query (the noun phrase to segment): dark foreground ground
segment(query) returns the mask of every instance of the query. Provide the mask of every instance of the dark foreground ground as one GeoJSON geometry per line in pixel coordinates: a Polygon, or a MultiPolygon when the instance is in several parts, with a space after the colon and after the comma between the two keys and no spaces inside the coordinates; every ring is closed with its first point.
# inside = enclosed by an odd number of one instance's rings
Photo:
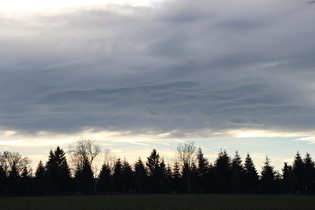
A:
{"type": "Polygon", "coordinates": [[[282,195],[205,195],[200,195],[122,195],[100,196],[71,196],[49,197],[0,197],[0,209],[6,210],[15,209],[76,209],[85,209],[89,210],[96,209],[178,209],[258,209],[304,209],[315,209],[315,196],[282,195]]]}

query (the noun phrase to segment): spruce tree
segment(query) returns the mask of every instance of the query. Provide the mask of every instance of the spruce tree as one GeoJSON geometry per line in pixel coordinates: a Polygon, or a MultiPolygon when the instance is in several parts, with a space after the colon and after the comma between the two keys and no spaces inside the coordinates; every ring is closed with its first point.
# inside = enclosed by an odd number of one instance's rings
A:
{"type": "Polygon", "coordinates": [[[130,165],[127,161],[128,160],[124,160],[122,166],[121,175],[122,189],[122,193],[124,194],[128,194],[130,193],[132,189],[133,177],[133,173],[132,169],[130,165]]]}
{"type": "Polygon", "coordinates": [[[21,175],[20,192],[20,194],[25,196],[26,195],[30,195],[32,192],[32,179],[31,174],[26,166],[25,168],[24,166],[24,168],[21,175]]]}
{"type": "Polygon", "coordinates": [[[86,159],[87,160],[83,161],[83,165],[79,165],[77,166],[77,170],[75,174],[75,179],[78,192],[86,195],[94,192],[94,180],[93,173],[90,162],[86,159]]]}
{"type": "Polygon", "coordinates": [[[115,192],[119,192],[119,193],[123,192],[122,174],[122,164],[120,158],[118,158],[114,166],[113,179],[114,186],[115,192]]]}
{"type": "Polygon", "coordinates": [[[232,159],[231,168],[231,175],[230,186],[231,192],[238,193],[243,191],[243,182],[245,181],[244,178],[244,169],[243,167],[241,158],[237,151],[236,150],[234,158],[232,159]]]}
{"type": "Polygon", "coordinates": [[[315,181],[314,176],[315,176],[314,171],[314,162],[311,157],[309,153],[306,153],[306,155],[304,159],[303,158],[304,165],[304,169],[305,187],[305,193],[309,194],[312,193],[314,185],[315,185],[315,181]]]}
{"type": "Polygon", "coordinates": [[[181,176],[179,163],[176,161],[174,164],[173,175],[173,179],[174,191],[178,193],[183,191],[182,186],[182,178],[181,176]]]}
{"type": "Polygon", "coordinates": [[[111,168],[108,164],[104,163],[101,170],[98,178],[97,187],[98,192],[104,194],[109,194],[111,191],[111,184],[112,180],[111,173],[111,168]]]}
{"type": "Polygon", "coordinates": [[[294,189],[294,176],[292,166],[288,165],[285,161],[284,166],[282,169],[282,189],[284,193],[293,193],[294,189]]]}
{"type": "Polygon", "coordinates": [[[165,159],[162,159],[159,165],[159,167],[157,167],[156,172],[155,180],[156,180],[158,186],[157,187],[157,192],[159,193],[163,193],[167,192],[168,188],[167,183],[166,171],[167,172],[166,166],[164,160],[165,159]]]}
{"type": "Polygon", "coordinates": [[[275,186],[275,178],[276,171],[275,173],[274,168],[275,167],[271,166],[270,161],[268,157],[266,157],[266,159],[264,163],[264,165],[262,169],[261,186],[263,193],[273,193],[276,191],[275,186]]]}
{"type": "Polygon", "coordinates": [[[157,193],[159,189],[160,179],[160,157],[158,152],[154,149],[153,149],[149,157],[147,157],[147,161],[146,164],[149,170],[149,187],[151,192],[153,193],[157,193]]]}
{"type": "Polygon", "coordinates": [[[20,194],[20,180],[21,178],[18,172],[15,162],[13,162],[13,164],[9,173],[8,180],[7,190],[10,196],[15,196],[20,194]]]}
{"type": "Polygon", "coordinates": [[[49,194],[56,195],[64,194],[65,193],[69,190],[71,177],[70,176],[70,170],[68,166],[67,161],[65,154],[65,153],[59,146],[54,150],[50,150],[48,160],[46,163],[46,177],[48,185],[48,189],[49,194]]]}
{"type": "Polygon", "coordinates": [[[226,193],[229,191],[230,175],[231,175],[230,171],[231,161],[230,163],[230,158],[226,152],[225,150],[219,153],[218,157],[215,162],[216,178],[218,183],[217,188],[217,190],[221,193],[226,193]]]}
{"type": "Polygon", "coordinates": [[[198,151],[197,152],[197,162],[198,166],[197,169],[197,173],[198,179],[196,179],[196,183],[197,187],[200,192],[204,192],[205,191],[206,177],[207,172],[208,174],[209,167],[209,163],[207,159],[205,158],[201,148],[199,147],[198,151]]]}
{"type": "Polygon", "coordinates": [[[293,170],[292,170],[295,177],[295,189],[297,193],[304,193],[305,191],[305,185],[306,187],[305,178],[304,164],[303,160],[300,155],[298,151],[293,162],[293,170]]]}
{"type": "Polygon", "coordinates": [[[40,160],[36,169],[35,176],[35,191],[37,195],[45,195],[46,193],[47,184],[46,175],[46,171],[44,166],[41,160],[40,160]]]}
{"type": "Polygon", "coordinates": [[[140,157],[139,157],[136,163],[134,168],[135,170],[134,174],[135,180],[135,189],[137,193],[145,193],[147,191],[148,185],[148,178],[147,171],[140,157]]]}
{"type": "Polygon", "coordinates": [[[249,153],[248,153],[245,159],[244,164],[244,179],[246,180],[244,183],[244,188],[245,192],[250,193],[254,193],[258,191],[258,174],[256,170],[255,166],[251,157],[249,153]]]}

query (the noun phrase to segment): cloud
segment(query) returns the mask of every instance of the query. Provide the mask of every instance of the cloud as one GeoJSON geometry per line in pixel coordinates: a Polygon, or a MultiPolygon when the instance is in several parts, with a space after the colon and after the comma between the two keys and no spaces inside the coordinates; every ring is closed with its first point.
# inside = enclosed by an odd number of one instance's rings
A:
{"type": "Polygon", "coordinates": [[[0,73],[0,96],[0,125],[5,130],[36,135],[41,132],[62,133],[79,133],[91,128],[97,131],[155,134],[168,133],[168,137],[211,137],[218,133],[223,136],[231,136],[234,130],[260,130],[262,134],[267,131],[271,133],[311,133],[315,119],[314,100],[312,96],[315,88],[313,84],[315,63],[313,56],[315,52],[313,19],[315,14],[307,5],[292,1],[265,1],[258,4],[243,0],[236,1],[233,7],[224,2],[181,0],[183,1],[167,1],[158,8],[118,6],[109,6],[105,8],[80,9],[65,13],[9,17],[3,16],[4,29],[0,33],[1,56],[0,73]]]}
{"type": "Polygon", "coordinates": [[[315,144],[315,137],[313,136],[308,136],[310,137],[305,137],[297,139],[296,141],[303,141],[307,142],[311,144],[315,144]]]}

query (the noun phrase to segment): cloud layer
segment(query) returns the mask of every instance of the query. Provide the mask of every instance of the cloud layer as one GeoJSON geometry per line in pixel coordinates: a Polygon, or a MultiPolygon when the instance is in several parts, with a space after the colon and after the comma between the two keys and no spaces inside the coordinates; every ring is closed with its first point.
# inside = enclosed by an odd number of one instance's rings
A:
{"type": "Polygon", "coordinates": [[[103,8],[83,9],[47,15],[41,14],[34,15],[6,16],[1,17],[0,48],[1,63],[0,68],[0,125],[3,130],[12,130],[24,133],[35,134],[40,132],[65,133],[78,133],[87,129],[150,134],[168,133],[172,137],[210,137],[216,133],[225,136],[233,135],[232,130],[257,130],[277,133],[312,133],[315,120],[314,80],[315,74],[314,10],[305,3],[291,0],[254,2],[243,0],[230,2],[180,0],[182,1],[166,1],[160,8],[117,6],[108,6],[103,8]]]}

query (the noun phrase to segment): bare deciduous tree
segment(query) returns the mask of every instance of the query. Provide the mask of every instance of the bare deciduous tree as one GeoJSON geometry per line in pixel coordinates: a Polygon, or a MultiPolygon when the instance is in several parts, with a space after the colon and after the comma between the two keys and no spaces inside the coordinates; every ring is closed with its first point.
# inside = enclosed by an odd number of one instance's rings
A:
{"type": "Polygon", "coordinates": [[[194,142],[186,142],[179,144],[177,147],[177,155],[178,161],[182,164],[183,170],[184,175],[187,177],[187,190],[189,194],[191,192],[191,188],[190,184],[191,180],[191,172],[193,167],[193,163],[194,165],[196,161],[196,147],[194,144],[194,142]]]}
{"type": "Polygon", "coordinates": [[[3,168],[6,174],[9,175],[10,172],[14,164],[18,173],[21,174],[25,167],[27,167],[31,162],[31,160],[27,157],[22,157],[22,155],[17,152],[4,151],[2,154],[0,151],[0,164],[3,168]]]}
{"type": "Polygon", "coordinates": [[[177,157],[179,161],[180,162],[184,165],[187,165],[190,169],[191,167],[193,162],[194,163],[196,159],[196,153],[195,155],[196,150],[196,146],[195,146],[194,142],[186,142],[179,144],[177,147],[177,157]]]}
{"type": "Polygon", "coordinates": [[[101,147],[99,145],[95,144],[95,141],[90,138],[86,138],[82,137],[79,139],[75,140],[73,144],[70,145],[69,150],[70,156],[72,161],[75,166],[83,167],[83,165],[87,163],[91,165],[93,161],[101,151],[101,147]]]}

